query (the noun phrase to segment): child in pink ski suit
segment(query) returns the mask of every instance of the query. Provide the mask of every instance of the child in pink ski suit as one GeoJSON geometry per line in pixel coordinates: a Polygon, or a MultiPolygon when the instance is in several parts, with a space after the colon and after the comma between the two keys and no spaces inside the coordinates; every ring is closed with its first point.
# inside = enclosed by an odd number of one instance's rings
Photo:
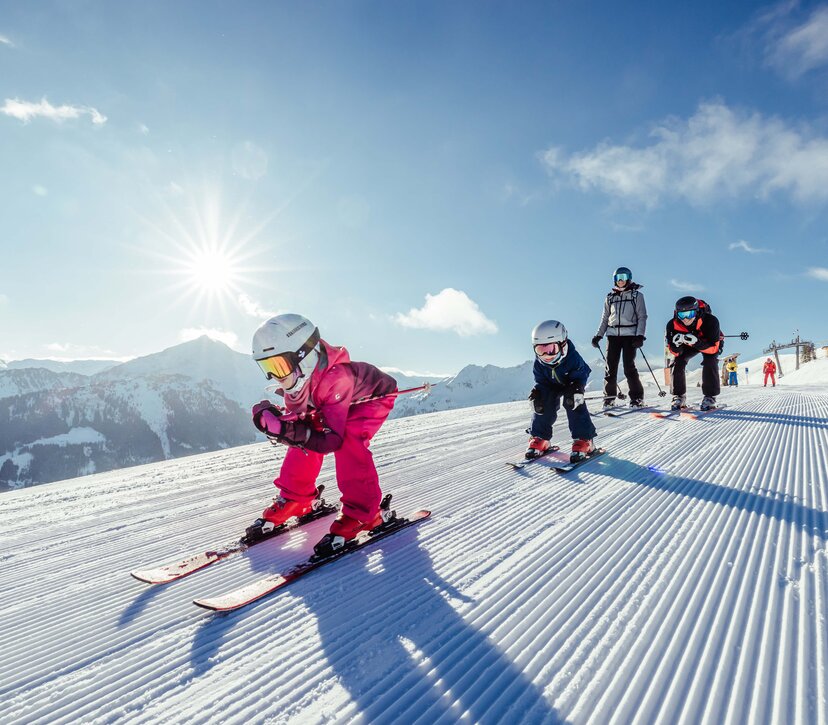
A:
{"type": "MultiPolygon", "coordinates": [[[[279,525],[292,516],[300,516],[310,511],[316,495],[316,481],[326,454],[334,452],[337,482],[341,493],[342,510],[331,526],[328,538],[339,537],[344,541],[352,539],[361,531],[373,529],[382,523],[379,507],[382,495],[369,444],[394,407],[397,384],[394,379],[371,364],[351,361],[346,348],[333,346],[321,339],[315,327],[301,352],[296,353],[298,363],[284,379],[267,370],[273,367],[269,358],[257,360],[268,375],[291,389],[284,390],[285,414],[266,400],[253,407],[253,424],[271,438],[290,446],[275,483],[281,495],[263,514],[264,520],[279,525]],[[307,378],[302,385],[292,384],[294,378],[307,378]]],[[[283,315],[266,322],[280,330],[311,323],[297,315],[283,315]]],[[[289,369],[292,351],[287,352],[289,369]]]]}

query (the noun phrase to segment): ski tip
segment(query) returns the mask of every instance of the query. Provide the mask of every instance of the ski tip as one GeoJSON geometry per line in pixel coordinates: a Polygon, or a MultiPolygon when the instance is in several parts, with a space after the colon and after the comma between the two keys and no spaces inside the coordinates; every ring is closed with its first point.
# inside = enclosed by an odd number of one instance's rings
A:
{"type": "Polygon", "coordinates": [[[209,599],[193,599],[193,604],[207,610],[217,612],[230,611],[236,607],[224,607],[216,603],[209,599]]]}
{"type": "Polygon", "coordinates": [[[129,573],[133,578],[144,583],[152,584],[157,583],[149,574],[141,571],[133,571],[129,573]]]}
{"type": "Polygon", "coordinates": [[[139,570],[130,572],[130,576],[143,583],[154,585],[167,584],[181,577],[179,576],[174,576],[165,571],[151,570],[146,570],[144,571],[139,570]]]}

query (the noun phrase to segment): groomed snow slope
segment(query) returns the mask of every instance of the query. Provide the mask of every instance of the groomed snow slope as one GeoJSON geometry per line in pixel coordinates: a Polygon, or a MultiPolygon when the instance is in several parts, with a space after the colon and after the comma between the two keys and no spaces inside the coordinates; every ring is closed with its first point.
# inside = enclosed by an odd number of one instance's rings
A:
{"type": "MultiPolygon", "coordinates": [[[[621,419],[596,418],[607,454],[565,477],[538,462],[517,473],[503,464],[523,453],[526,403],[495,405],[390,421],[373,444],[382,479],[399,509],[432,508],[433,519],[322,569],[248,608],[223,616],[193,607],[192,598],[226,591],[306,556],[327,525],[325,520],[169,585],[154,588],[130,579],[129,570],[220,543],[242,529],[267,503],[279,452],[261,444],[37,487],[0,496],[0,607],[0,721],[4,723],[283,722],[735,722],[826,723],[828,562],[828,388],[725,390],[728,408],[700,420],[655,420],[640,412],[621,419]]],[[[321,479],[334,489],[330,465],[321,479]]],[[[555,439],[567,441],[561,424],[555,439]]]]}

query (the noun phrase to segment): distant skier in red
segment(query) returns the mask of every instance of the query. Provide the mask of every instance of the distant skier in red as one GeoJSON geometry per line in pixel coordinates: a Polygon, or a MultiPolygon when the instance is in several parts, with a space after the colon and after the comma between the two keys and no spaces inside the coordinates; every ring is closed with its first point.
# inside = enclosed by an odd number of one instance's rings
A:
{"type": "Polygon", "coordinates": [[[776,384],[775,375],[777,367],[774,361],[769,357],[765,362],[763,366],[764,380],[764,385],[766,388],[768,381],[769,376],[771,378],[773,388],[776,384]]]}
{"type": "Polygon", "coordinates": [[[270,319],[255,332],[252,345],[254,358],[268,379],[274,380],[284,395],[285,412],[264,399],[253,407],[253,423],[259,430],[289,447],[275,484],[280,494],[248,531],[247,536],[252,540],[267,533],[290,518],[311,512],[316,496],[316,481],[326,454],[335,453],[337,483],[341,492],[342,509],[327,535],[314,547],[317,555],[331,554],[362,532],[383,524],[380,508],[382,493],[369,444],[392,410],[398,385],[394,379],[371,364],[351,361],[346,348],[331,345],[322,339],[316,326],[300,314],[283,314],[270,319]],[[385,396],[362,402],[354,402],[371,396],[385,396]]]}

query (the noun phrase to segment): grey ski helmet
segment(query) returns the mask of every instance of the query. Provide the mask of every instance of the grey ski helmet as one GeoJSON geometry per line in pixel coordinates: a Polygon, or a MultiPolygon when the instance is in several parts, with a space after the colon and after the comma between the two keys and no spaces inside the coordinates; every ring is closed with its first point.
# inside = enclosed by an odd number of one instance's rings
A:
{"type": "Polygon", "coordinates": [[[252,342],[252,355],[268,379],[274,378],[280,382],[290,378],[291,374],[295,373],[289,387],[284,388],[285,392],[297,393],[304,387],[319,359],[318,345],[320,340],[318,328],[308,319],[298,314],[282,314],[269,319],[258,328],[254,334],[252,342]]]}
{"type": "Polygon", "coordinates": [[[538,324],[532,331],[532,339],[533,349],[537,358],[542,363],[554,367],[558,365],[566,356],[568,352],[568,334],[564,325],[556,320],[547,320],[538,324]]]}

